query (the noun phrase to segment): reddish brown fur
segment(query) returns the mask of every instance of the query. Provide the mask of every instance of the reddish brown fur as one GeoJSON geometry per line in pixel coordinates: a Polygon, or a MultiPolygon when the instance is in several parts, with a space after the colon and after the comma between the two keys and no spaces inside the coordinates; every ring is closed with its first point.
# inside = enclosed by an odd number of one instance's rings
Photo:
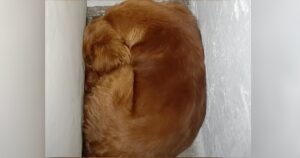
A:
{"type": "Polygon", "coordinates": [[[86,64],[86,90],[84,110],[84,156],[99,156],[143,157],[176,156],[192,144],[204,120],[206,108],[206,90],[204,56],[200,34],[195,19],[187,8],[179,4],[160,4],[147,0],[129,0],[108,10],[105,16],[95,20],[86,27],[84,38],[84,57],[86,64]]]}

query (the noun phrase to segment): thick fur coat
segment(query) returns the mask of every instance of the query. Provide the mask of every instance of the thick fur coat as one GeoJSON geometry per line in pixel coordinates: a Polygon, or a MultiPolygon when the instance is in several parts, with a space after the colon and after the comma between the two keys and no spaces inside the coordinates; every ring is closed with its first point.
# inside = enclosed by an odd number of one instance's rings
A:
{"type": "Polygon", "coordinates": [[[86,75],[83,131],[84,135],[84,156],[113,157],[147,157],[176,156],[192,144],[205,118],[206,106],[206,89],[204,55],[201,38],[196,20],[188,9],[180,4],[162,4],[147,0],[129,0],[107,10],[106,15],[91,22],[86,28],[84,35],[84,57],[86,65],[86,75]]]}

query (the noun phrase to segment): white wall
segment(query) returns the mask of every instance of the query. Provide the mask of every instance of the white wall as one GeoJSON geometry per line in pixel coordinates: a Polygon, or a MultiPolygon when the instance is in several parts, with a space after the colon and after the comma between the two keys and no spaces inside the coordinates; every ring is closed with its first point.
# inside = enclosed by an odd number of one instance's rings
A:
{"type": "Polygon", "coordinates": [[[85,26],[86,14],[86,0],[47,0],[46,3],[46,73],[46,141],[46,156],[51,157],[77,157],[81,156],[81,148],[82,144],[81,131],[83,96],[84,66],[82,56],[82,45],[83,31],[85,26]]]}
{"type": "Polygon", "coordinates": [[[252,110],[253,122],[252,126],[253,142],[253,157],[265,158],[300,157],[300,84],[300,24],[300,0],[265,0],[253,3],[252,33],[252,49],[253,53],[252,58],[253,79],[252,98],[253,106],[252,110]]]}
{"type": "Polygon", "coordinates": [[[6,1],[0,1],[0,17],[1,21],[0,30],[0,158],[39,158],[44,157],[44,96],[45,92],[44,83],[44,51],[45,47],[44,42],[44,2],[39,0],[10,0],[6,1]]]}
{"type": "Polygon", "coordinates": [[[193,10],[199,21],[199,25],[201,30],[206,58],[208,103],[206,119],[202,128],[199,136],[195,143],[197,146],[190,149],[194,156],[201,155],[201,156],[232,157],[241,157],[250,155],[251,137],[251,7],[250,0],[224,0],[222,1],[192,1],[193,10]],[[198,146],[204,147],[203,151],[199,150],[198,146]]]}

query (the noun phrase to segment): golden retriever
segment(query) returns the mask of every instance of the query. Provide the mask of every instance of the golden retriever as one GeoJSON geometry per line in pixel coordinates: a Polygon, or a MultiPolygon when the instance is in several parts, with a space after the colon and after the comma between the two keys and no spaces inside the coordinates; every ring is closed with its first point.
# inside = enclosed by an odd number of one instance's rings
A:
{"type": "Polygon", "coordinates": [[[92,21],[86,28],[84,34],[83,53],[86,69],[84,113],[83,133],[84,137],[84,156],[113,157],[159,157],[164,156],[175,157],[192,144],[204,120],[206,111],[206,87],[204,53],[200,34],[195,17],[184,5],[177,3],[158,3],[151,0],[128,0],[120,4],[108,9],[105,15],[92,21]]]}

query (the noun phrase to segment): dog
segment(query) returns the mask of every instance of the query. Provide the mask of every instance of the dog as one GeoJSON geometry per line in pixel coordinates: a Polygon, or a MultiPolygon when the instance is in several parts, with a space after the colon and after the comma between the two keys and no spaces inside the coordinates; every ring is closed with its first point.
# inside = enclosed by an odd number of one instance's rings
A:
{"type": "Polygon", "coordinates": [[[164,156],[175,157],[191,145],[204,121],[206,110],[206,76],[204,54],[200,32],[198,28],[196,19],[185,5],[177,3],[158,3],[151,0],[128,0],[108,9],[105,15],[94,20],[88,24],[84,32],[83,53],[86,68],[83,131],[83,156],[92,157],[159,157],[164,156]]]}

